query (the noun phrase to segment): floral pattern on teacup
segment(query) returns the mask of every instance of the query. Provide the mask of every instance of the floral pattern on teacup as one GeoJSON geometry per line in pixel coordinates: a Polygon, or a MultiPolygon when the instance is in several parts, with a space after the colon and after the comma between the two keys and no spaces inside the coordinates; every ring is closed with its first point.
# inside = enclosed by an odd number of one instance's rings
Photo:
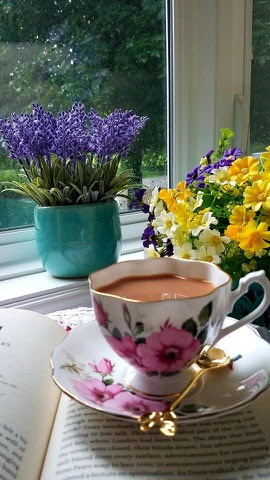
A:
{"type": "Polygon", "coordinates": [[[105,335],[106,340],[115,352],[124,359],[128,359],[129,363],[150,376],[154,375],[167,376],[175,375],[182,369],[188,366],[201,349],[207,335],[207,324],[211,315],[212,307],[212,301],[203,307],[198,316],[199,328],[193,318],[188,318],[183,324],[181,328],[178,328],[171,323],[169,319],[165,320],[159,331],[146,335],[143,321],[139,321],[133,322],[128,307],[124,302],[121,306],[126,327],[125,332],[121,332],[117,327],[111,328],[111,324],[108,313],[104,309],[102,303],[94,297],[94,308],[96,317],[98,322],[102,328],[107,330],[110,335],[105,335]]]}

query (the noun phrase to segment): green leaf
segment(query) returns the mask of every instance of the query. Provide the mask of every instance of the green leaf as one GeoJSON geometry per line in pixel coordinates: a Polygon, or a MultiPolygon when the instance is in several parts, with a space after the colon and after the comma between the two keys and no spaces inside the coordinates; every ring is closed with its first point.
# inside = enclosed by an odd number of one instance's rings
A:
{"type": "Polygon", "coordinates": [[[120,330],[116,327],[115,326],[112,332],[112,336],[117,339],[120,340],[121,340],[122,336],[120,330]]]}
{"type": "Polygon", "coordinates": [[[199,314],[198,318],[201,326],[207,325],[205,324],[209,321],[212,311],[212,301],[206,305],[204,306],[199,314]]]}
{"type": "Polygon", "coordinates": [[[195,337],[197,334],[198,329],[196,324],[193,318],[188,318],[190,319],[186,320],[182,326],[182,330],[183,329],[187,331],[188,331],[195,337]]]}
{"type": "Polygon", "coordinates": [[[114,379],[104,379],[103,382],[105,385],[112,385],[114,381],[112,380],[114,379]]]}
{"type": "Polygon", "coordinates": [[[133,330],[133,335],[136,336],[143,332],[144,330],[144,324],[141,322],[136,322],[135,326],[133,330]]]}
{"type": "Polygon", "coordinates": [[[122,307],[123,311],[124,319],[130,330],[131,330],[131,318],[128,308],[126,304],[125,303],[122,307]]]}
{"type": "Polygon", "coordinates": [[[201,344],[204,344],[206,340],[207,336],[208,330],[206,327],[205,329],[203,329],[197,337],[201,344]]]}

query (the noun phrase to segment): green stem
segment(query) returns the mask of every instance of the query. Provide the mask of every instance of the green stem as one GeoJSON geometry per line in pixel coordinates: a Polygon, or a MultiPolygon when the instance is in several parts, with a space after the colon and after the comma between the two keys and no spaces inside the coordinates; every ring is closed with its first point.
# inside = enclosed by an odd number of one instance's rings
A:
{"type": "Polygon", "coordinates": [[[215,196],[214,197],[214,198],[210,207],[211,210],[212,208],[213,207],[216,200],[220,192],[221,188],[221,186],[220,186],[215,196]]]}

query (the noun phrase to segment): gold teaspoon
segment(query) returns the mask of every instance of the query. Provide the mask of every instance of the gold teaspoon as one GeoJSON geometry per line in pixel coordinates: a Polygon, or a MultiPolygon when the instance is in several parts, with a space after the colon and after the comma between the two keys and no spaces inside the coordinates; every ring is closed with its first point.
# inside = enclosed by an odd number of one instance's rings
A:
{"type": "Polygon", "coordinates": [[[213,369],[222,368],[228,366],[230,362],[230,357],[226,355],[224,351],[218,348],[213,348],[205,347],[196,363],[192,364],[195,370],[195,374],[192,379],[165,411],[161,412],[149,412],[143,415],[138,419],[140,430],[146,432],[152,429],[155,425],[160,424],[159,430],[166,436],[174,436],[177,431],[177,427],[175,421],[177,417],[174,411],[179,405],[183,399],[189,392],[203,374],[213,369]]]}

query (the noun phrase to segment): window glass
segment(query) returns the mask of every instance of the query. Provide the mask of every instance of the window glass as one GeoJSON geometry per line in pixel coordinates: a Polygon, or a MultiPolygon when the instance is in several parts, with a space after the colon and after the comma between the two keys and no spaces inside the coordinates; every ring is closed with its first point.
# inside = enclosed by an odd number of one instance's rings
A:
{"type": "Polygon", "coordinates": [[[253,0],[253,12],[252,41],[253,55],[251,71],[251,92],[250,145],[250,152],[256,152],[264,151],[266,146],[270,145],[270,98],[269,94],[270,76],[270,2],[267,0],[253,0]]]}
{"type": "MultiPolygon", "coordinates": [[[[60,110],[69,108],[74,101],[82,101],[88,112],[92,106],[101,115],[107,115],[116,108],[134,111],[137,115],[148,116],[149,120],[134,144],[122,166],[132,168],[135,182],[142,182],[149,186],[166,183],[166,113],[165,6],[164,0],[57,0],[6,0],[0,3],[0,117],[5,117],[13,113],[30,112],[32,103],[37,102],[55,114],[60,110]]],[[[33,202],[4,191],[4,182],[21,178],[21,171],[15,160],[11,160],[0,145],[0,230],[33,224],[33,202]]],[[[120,202],[121,211],[127,210],[126,201],[120,202]]]]}

